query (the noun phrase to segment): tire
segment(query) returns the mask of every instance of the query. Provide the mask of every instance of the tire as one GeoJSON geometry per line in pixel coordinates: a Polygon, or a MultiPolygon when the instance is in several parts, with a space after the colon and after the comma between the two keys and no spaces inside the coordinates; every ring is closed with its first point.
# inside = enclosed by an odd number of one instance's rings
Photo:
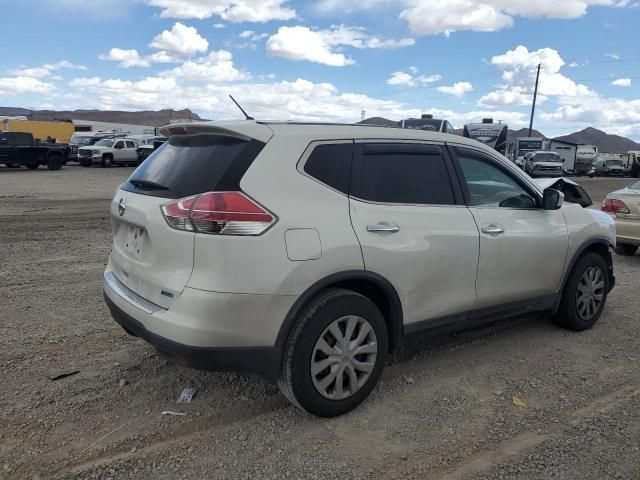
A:
{"type": "Polygon", "coordinates": [[[610,286],[607,264],[601,256],[595,253],[586,253],[575,265],[569,277],[563,292],[560,306],[553,320],[561,327],[577,331],[582,331],[590,329],[600,317],[606,303],[610,286]],[[590,295],[590,281],[597,287],[593,289],[593,303],[589,301],[590,295]],[[581,304],[580,295],[587,298],[581,304]]]}
{"type": "Polygon", "coordinates": [[[633,256],[637,252],[639,247],[634,245],[626,244],[621,244],[619,243],[616,248],[616,252],[621,255],[626,256],[633,256]]]}
{"type": "Polygon", "coordinates": [[[59,155],[57,155],[53,154],[55,155],[50,155],[47,159],[47,169],[55,171],[55,170],[59,170],[62,168],[63,164],[63,158],[59,155]]]}
{"type": "Polygon", "coordinates": [[[113,158],[109,155],[105,155],[102,160],[102,167],[105,168],[111,168],[113,165],[113,158]]]}
{"type": "Polygon", "coordinates": [[[33,170],[34,170],[38,169],[39,165],[39,163],[35,161],[30,162],[24,164],[28,169],[33,170]]]}
{"type": "Polygon", "coordinates": [[[92,164],[91,160],[83,160],[79,162],[81,166],[87,168],[92,166],[92,164]]]}
{"type": "Polygon", "coordinates": [[[285,347],[278,385],[283,394],[297,407],[319,417],[334,417],[347,413],[359,405],[371,392],[380,378],[388,351],[388,333],[383,316],[375,304],[365,297],[350,290],[338,289],[329,289],[319,295],[303,312],[293,329],[285,347]],[[366,351],[354,357],[340,355],[340,340],[329,330],[337,327],[342,335],[351,327],[351,346],[364,331],[364,337],[353,348],[362,348],[366,351]],[[328,356],[322,346],[322,338],[326,349],[336,354],[328,356]],[[323,370],[311,371],[315,361],[315,368],[322,368],[323,362],[326,366],[323,370]],[[337,379],[341,380],[341,389],[338,385],[337,379]],[[329,382],[323,387],[322,380],[329,382]]]}

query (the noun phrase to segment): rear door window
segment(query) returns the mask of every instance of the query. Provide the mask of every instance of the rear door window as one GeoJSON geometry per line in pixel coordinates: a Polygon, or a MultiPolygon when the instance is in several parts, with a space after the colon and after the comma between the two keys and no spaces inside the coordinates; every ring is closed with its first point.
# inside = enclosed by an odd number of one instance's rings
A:
{"type": "Polygon", "coordinates": [[[240,181],[265,144],[256,140],[247,140],[226,136],[207,134],[174,135],[152,154],[132,175],[123,186],[124,190],[147,195],[176,199],[210,191],[240,191],[240,181]]]}
{"type": "Polygon", "coordinates": [[[126,148],[132,149],[135,148],[135,145],[133,141],[126,141],[126,148]]]}
{"type": "Polygon", "coordinates": [[[309,175],[319,181],[343,193],[348,193],[351,171],[353,148],[353,143],[324,144],[316,146],[304,164],[304,171],[309,175]]]}
{"type": "Polygon", "coordinates": [[[450,176],[441,146],[435,145],[401,143],[373,143],[359,145],[358,163],[353,195],[364,200],[382,203],[426,205],[452,205],[456,203],[450,176]]]}

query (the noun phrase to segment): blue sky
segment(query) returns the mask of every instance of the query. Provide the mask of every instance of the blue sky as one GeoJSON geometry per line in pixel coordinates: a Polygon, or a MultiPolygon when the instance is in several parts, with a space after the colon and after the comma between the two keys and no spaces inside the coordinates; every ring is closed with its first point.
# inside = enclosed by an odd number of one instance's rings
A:
{"type": "Polygon", "coordinates": [[[591,126],[640,140],[640,0],[323,0],[312,2],[285,0],[2,0],[4,49],[0,62],[0,105],[60,109],[90,108],[131,110],[171,108],[188,108],[209,119],[235,118],[239,115],[226,96],[232,93],[256,118],[357,121],[364,109],[366,116],[383,116],[397,120],[429,112],[449,119],[456,126],[488,116],[505,121],[515,128],[527,125],[537,63],[543,63],[536,127],[551,137],[591,126]]]}

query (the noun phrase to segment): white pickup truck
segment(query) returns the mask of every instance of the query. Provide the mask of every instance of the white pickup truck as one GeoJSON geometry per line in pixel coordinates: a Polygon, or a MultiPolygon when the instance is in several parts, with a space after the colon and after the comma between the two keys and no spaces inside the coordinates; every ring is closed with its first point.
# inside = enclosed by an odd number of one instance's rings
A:
{"type": "Polygon", "coordinates": [[[93,145],[78,148],[78,160],[82,166],[89,167],[93,165],[100,165],[106,168],[113,166],[115,164],[137,164],[137,142],[133,139],[116,138],[112,139],[104,139],[99,141],[93,145]]]}

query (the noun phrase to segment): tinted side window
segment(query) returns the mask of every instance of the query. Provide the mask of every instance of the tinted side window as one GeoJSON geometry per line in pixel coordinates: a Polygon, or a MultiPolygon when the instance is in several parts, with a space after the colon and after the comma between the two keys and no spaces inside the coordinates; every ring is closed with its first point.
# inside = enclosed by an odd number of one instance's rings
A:
{"type": "Polygon", "coordinates": [[[525,209],[536,208],[536,201],[514,178],[480,154],[456,147],[456,156],[464,175],[464,179],[469,193],[469,206],[495,207],[525,209]]]}
{"type": "Polygon", "coordinates": [[[455,204],[454,193],[442,150],[439,146],[408,144],[363,144],[360,158],[358,190],[357,195],[361,199],[384,203],[393,203],[435,205],[444,205],[455,204]]]}
{"type": "Polygon", "coordinates": [[[343,193],[348,193],[350,180],[353,145],[352,143],[344,143],[340,144],[330,144],[320,145],[315,148],[305,163],[304,167],[304,171],[309,175],[323,183],[343,193]]]}
{"type": "Polygon", "coordinates": [[[119,149],[124,148],[124,142],[116,142],[113,148],[115,149],[119,149]]]}
{"type": "Polygon", "coordinates": [[[129,148],[135,148],[135,145],[133,141],[126,141],[126,147],[129,148]]]}
{"type": "Polygon", "coordinates": [[[5,137],[7,140],[7,145],[12,146],[33,146],[33,139],[30,134],[20,133],[4,133],[5,137]]]}

